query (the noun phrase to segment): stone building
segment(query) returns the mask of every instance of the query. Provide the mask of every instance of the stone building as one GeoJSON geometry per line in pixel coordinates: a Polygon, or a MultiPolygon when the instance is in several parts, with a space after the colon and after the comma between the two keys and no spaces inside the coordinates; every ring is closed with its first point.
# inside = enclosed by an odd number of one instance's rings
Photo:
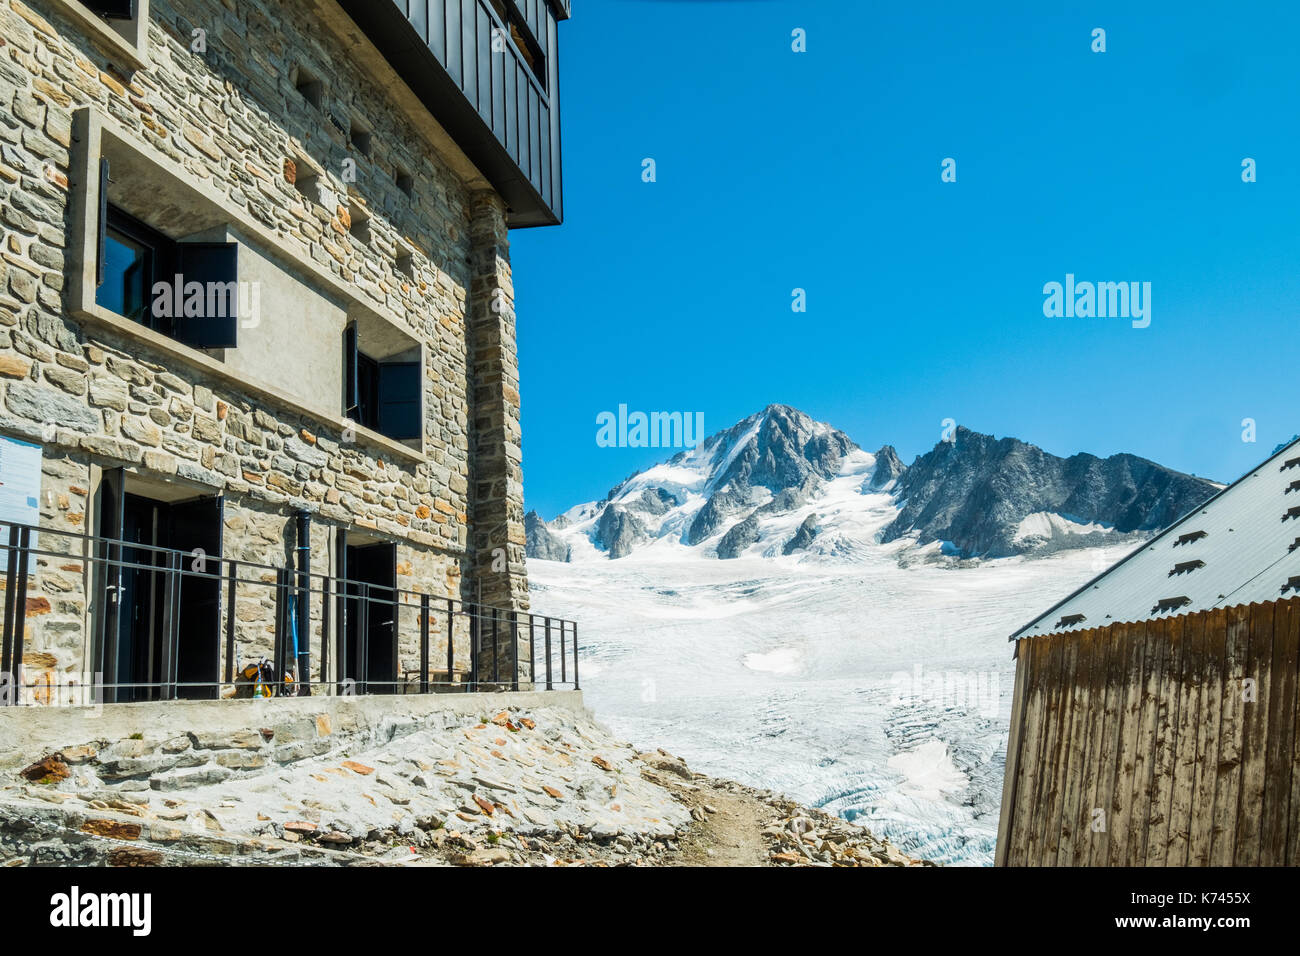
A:
{"type": "MultiPolygon", "coordinates": [[[[28,498],[39,534],[26,596],[25,679],[99,673],[109,684],[179,683],[179,696],[212,696],[231,665],[271,654],[289,602],[311,620],[298,651],[312,681],[357,679],[390,690],[419,664],[420,607],[408,591],[519,612],[528,610],[514,299],[507,230],[561,221],[557,23],[569,17],[569,0],[0,0],[0,439],[18,449],[39,446],[39,495],[28,498]],[[212,579],[166,575],[92,560],[105,548],[97,539],[123,539],[194,556],[191,570],[220,557],[266,566],[257,575],[239,574],[232,629],[221,560],[212,579]],[[286,599],[276,568],[360,581],[389,605],[361,616],[348,594],[286,599]]],[[[451,639],[458,671],[470,661],[468,618],[434,615],[432,660],[442,662],[451,639]]],[[[527,679],[525,655],[502,659],[505,679],[527,679]]],[[[124,688],[107,699],[128,700],[151,694],[124,688]]]]}

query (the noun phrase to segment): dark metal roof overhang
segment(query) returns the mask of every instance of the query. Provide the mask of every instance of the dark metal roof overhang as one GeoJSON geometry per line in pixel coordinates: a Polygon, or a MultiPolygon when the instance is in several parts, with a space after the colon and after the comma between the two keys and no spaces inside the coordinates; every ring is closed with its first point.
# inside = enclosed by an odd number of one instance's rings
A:
{"type": "Polygon", "coordinates": [[[425,38],[411,22],[408,0],[338,0],[339,4],[506,202],[510,228],[561,224],[563,217],[560,171],[559,112],[556,21],[570,18],[570,0],[525,0],[532,20],[544,35],[540,41],[545,50],[550,94],[543,92],[513,47],[494,57],[483,26],[499,22],[483,0],[427,0],[427,16],[431,21],[442,7],[444,31],[456,33],[453,42],[443,38],[441,56],[433,46],[434,24],[424,24],[425,38]],[[460,9],[474,8],[475,21],[449,30],[444,2],[460,9]],[[465,81],[459,83],[446,62],[451,42],[458,44],[453,64],[465,81]],[[504,71],[495,64],[483,69],[484,50],[489,59],[503,60],[504,71]]]}

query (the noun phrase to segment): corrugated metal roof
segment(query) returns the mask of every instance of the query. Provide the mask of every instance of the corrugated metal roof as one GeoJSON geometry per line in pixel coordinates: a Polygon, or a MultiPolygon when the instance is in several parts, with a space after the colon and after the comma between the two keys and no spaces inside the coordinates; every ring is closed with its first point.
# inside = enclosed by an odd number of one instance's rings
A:
{"type": "Polygon", "coordinates": [[[1300,442],[1292,442],[1179,521],[1012,635],[1012,640],[1177,615],[1297,596],[1300,590],[1300,442]]]}

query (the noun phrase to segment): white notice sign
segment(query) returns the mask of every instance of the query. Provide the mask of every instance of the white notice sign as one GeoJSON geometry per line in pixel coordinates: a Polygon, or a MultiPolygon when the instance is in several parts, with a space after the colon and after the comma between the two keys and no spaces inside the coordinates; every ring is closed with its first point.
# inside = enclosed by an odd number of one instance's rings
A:
{"type": "MultiPolygon", "coordinates": [[[[7,546],[10,530],[6,523],[15,522],[35,526],[39,524],[39,504],[42,450],[40,445],[0,436],[0,538],[7,546]]],[[[8,568],[8,552],[0,549],[0,571],[8,568]]],[[[31,547],[36,547],[35,534],[31,540],[31,547]]]]}

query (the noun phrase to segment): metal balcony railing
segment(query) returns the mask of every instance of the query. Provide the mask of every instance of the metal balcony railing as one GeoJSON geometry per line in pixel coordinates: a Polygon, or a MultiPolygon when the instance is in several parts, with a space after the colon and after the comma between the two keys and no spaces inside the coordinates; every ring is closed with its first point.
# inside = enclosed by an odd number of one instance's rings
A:
{"type": "MultiPolygon", "coordinates": [[[[0,655],[0,705],[53,703],[56,695],[74,693],[82,703],[259,696],[287,696],[579,688],[577,622],[462,601],[452,597],[299,570],[18,523],[0,521],[0,578],[3,582],[3,628],[0,655]],[[66,627],[68,618],[80,616],[86,631],[73,660],[66,641],[59,642],[56,664],[25,668],[24,659],[33,650],[28,635],[42,626],[48,613],[66,627]],[[258,611],[273,620],[270,647],[240,637],[240,610],[258,611]],[[370,671],[375,622],[392,642],[384,673],[370,671]],[[143,618],[147,640],[126,648],[122,626],[136,627],[143,618]],[[308,607],[308,623],[299,627],[294,609],[308,607]],[[445,660],[433,661],[433,646],[444,641],[445,660]],[[56,604],[82,608],[79,613],[54,614],[56,604]],[[457,658],[457,644],[468,648],[468,661],[457,658]],[[137,586],[127,586],[124,575],[134,572],[137,586]]],[[[53,641],[41,641],[42,655],[54,649],[53,641]]]]}

